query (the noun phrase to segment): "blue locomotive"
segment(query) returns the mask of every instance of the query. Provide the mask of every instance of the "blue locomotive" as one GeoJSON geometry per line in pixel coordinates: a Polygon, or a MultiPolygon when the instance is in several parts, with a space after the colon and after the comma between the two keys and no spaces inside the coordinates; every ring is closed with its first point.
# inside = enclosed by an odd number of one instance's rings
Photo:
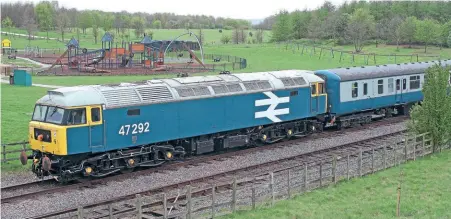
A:
{"type": "Polygon", "coordinates": [[[99,177],[117,172],[129,171],[139,166],[156,166],[166,161],[189,155],[198,155],[235,147],[252,146],[278,141],[296,136],[303,136],[323,128],[322,116],[327,112],[327,95],[325,91],[324,80],[315,75],[313,71],[293,70],[285,71],[249,73],[151,80],[133,83],[68,87],[49,91],[47,95],[38,100],[29,127],[29,140],[33,153],[30,157],[20,157],[25,164],[27,158],[33,160],[32,169],[39,176],[52,175],[64,181],[83,176],[99,177]]]}
{"type": "MultiPolygon", "coordinates": [[[[28,159],[32,160],[32,170],[38,177],[51,175],[62,181],[86,177],[100,177],[119,172],[128,172],[137,167],[158,166],[166,161],[239,147],[257,146],[295,137],[300,137],[319,131],[328,126],[343,128],[359,124],[369,123],[375,118],[409,113],[410,107],[424,98],[421,91],[425,70],[437,62],[423,62],[388,65],[330,69],[317,71],[295,70],[188,77],[141,81],[143,82],[69,87],[48,91],[47,95],[37,101],[29,128],[29,140],[33,153],[27,157],[23,152],[20,158],[24,165],[28,159]]],[[[444,60],[441,65],[451,65],[451,60],[444,60]]]]}

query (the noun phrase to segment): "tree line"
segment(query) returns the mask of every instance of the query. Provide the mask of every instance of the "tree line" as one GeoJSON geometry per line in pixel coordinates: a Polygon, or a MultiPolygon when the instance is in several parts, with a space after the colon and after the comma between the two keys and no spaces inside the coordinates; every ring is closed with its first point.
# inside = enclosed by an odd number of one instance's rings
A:
{"type": "Polygon", "coordinates": [[[75,30],[85,34],[87,29],[93,28],[93,34],[96,39],[100,28],[104,31],[110,31],[125,38],[130,38],[129,29],[133,29],[137,36],[144,35],[146,28],[161,29],[182,29],[180,28],[193,29],[249,29],[251,26],[251,22],[243,19],[234,19],[201,15],[177,15],[173,13],[130,13],[125,11],[117,12],[106,12],[98,10],[78,10],[74,8],[68,8],[60,7],[57,1],[42,1],[36,4],[27,2],[5,3],[1,3],[1,12],[2,28],[7,29],[11,27],[26,29],[29,35],[38,30],[46,32],[53,31],[59,31],[64,42],[64,34],[68,31],[72,32],[74,28],[75,30]]]}
{"type": "Polygon", "coordinates": [[[277,42],[307,38],[314,41],[319,40],[330,40],[332,43],[341,45],[346,44],[353,44],[356,52],[360,52],[365,44],[370,43],[379,43],[383,42],[389,44],[397,45],[398,49],[400,44],[419,44],[423,45],[426,53],[428,45],[433,45],[451,47],[451,5],[451,1],[439,1],[435,2],[421,1],[385,1],[387,2],[373,1],[369,2],[363,1],[358,1],[346,2],[336,7],[330,2],[326,1],[322,6],[314,10],[297,10],[290,13],[286,10],[282,10],[276,15],[266,18],[264,22],[260,24],[260,28],[269,29],[267,25],[271,25],[272,33],[272,41],[277,42]]]}

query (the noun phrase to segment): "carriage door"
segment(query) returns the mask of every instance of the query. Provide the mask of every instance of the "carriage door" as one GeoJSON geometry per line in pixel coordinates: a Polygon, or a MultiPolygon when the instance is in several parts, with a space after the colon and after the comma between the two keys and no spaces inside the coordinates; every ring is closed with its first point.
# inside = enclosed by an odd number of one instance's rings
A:
{"type": "Polygon", "coordinates": [[[102,121],[102,111],[100,106],[95,106],[91,107],[88,107],[89,115],[88,113],[89,119],[89,131],[90,147],[92,152],[95,152],[104,150],[104,125],[102,121]]]}
{"type": "Polygon", "coordinates": [[[398,78],[397,80],[396,78],[396,84],[395,97],[396,103],[400,103],[402,100],[402,96],[401,81],[403,79],[398,78]]]}
{"type": "Polygon", "coordinates": [[[310,108],[310,112],[313,113],[317,113],[318,111],[318,106],[319,102],[318,97],[318,83],[313,83],[315,84],[311,84],[311,93],[310,108]]]}

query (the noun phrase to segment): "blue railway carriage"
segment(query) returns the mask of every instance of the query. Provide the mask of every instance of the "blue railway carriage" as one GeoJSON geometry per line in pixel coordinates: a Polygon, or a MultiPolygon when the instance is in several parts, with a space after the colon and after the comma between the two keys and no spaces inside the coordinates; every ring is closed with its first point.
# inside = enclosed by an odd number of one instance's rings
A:
{"type": "Polygon", "coordinates": [[[39,176],[52,174],[62,180],[83,176],[103,176],[120,171],[128,171],[139,166],[154,166],[185,155],[197,155],[242,146],[253,146],[278,141],[295,136],[302,136],[321,129],[323,125],[323,116],[326,111],[327,95],[324,88],[324,80],[317,76],[311,71],[293,70],[250,73],[151,80],[134,83],[124,83],[112,85],[99,85],[70,87],[53,90],[37,101],[29,128],[29,139],[33,153],[30,157],[21,157],[24,163],[28,159],[33,159],[33,171],[39,176]]]}
{"type": "MultiPolygon", "coordinates": [[[[340,68],[317,71],[314,73],[324,79],[328,96],[328,125],[337,125],[339,128],[346,127],[356,124],[362,124],[370,122],[373,118],[384,117],[388,117],[398,114],[404,114],[408,115],[412,105],[423,100],[422,87],[426,69],[438,63],[434,61],[429,62],[425,62],[394,64],[345,68],[340,68]]],[[[451,65],[451,60],[445,60],[440,63],[444,66],[451,65]]]]}

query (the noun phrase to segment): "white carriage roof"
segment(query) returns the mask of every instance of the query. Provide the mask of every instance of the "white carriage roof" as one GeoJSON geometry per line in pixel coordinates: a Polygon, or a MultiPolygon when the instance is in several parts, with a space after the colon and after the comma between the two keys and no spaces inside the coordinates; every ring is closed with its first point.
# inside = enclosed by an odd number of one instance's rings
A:
{"type": "Polygon", "coordinates": [[[230,95],[246,93],[260,92],[266,90],[272,90],[303,87],[308,87],[310,83],[323,82],[323,79],[315,75],[313,71],[301,70],[282,70],[282,71],[247,73],[201,76],[195,76],[191,77],[149,80],[137,82],[105,85],[90,85],[60,88],[49,91],[47,95],[38,100],[37,103],[67,107],[101,104],[108,108],[137,105],[160,102],[204,98],[213,96],[230,95]]]}
{"type": "MultiPolygon", "coordinates": [[[[407,63],[393,64],[383,65],[354,67],[348,68],[344,68],[328,69],[328,71],[333,73],[339,76],[342,82],[343,81],[362,80],[367,79],[388,77],[406,75],[417,74],[424,73],[426,69],[438,63],[438,61],[430,61],[426,62],[421,62],[407,63]]],[[[441,63],[442,66],[451,65],[451,60],[442,60],[441,63]]]]}

